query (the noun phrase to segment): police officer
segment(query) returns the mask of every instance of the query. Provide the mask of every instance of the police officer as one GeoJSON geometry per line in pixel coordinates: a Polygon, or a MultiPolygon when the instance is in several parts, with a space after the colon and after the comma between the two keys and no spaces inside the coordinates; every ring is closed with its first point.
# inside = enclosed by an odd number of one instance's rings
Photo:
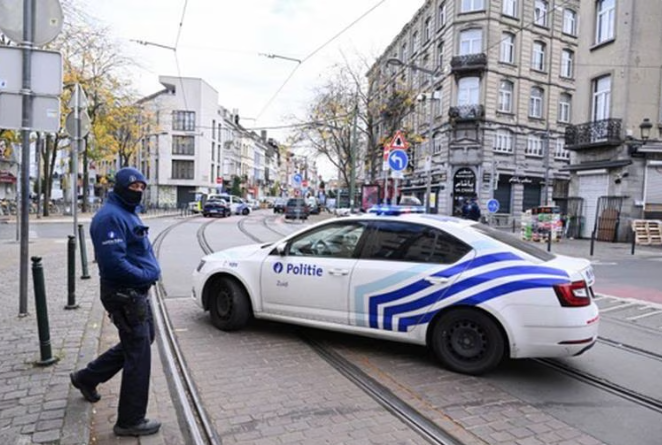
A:
{"type": "Polygon", "coordinates": [[[102,303],[119,332],[120,342],[108,350],[81,370],[70,375],[73,386],[80,390],[85,399],[93,403],[99,400],[100,396],[96,389],[98,384],[108,381],[122,369],[122,377],[117,420],[112,431],[118,436],[142,436],[156,433],[161,426],[160,422],[145,418],[148,401],[151,365],[151,344],[154,339],[154,328],[148,296],[149,288],[159,279],[161,271],[148,238],[148,232],[136,212],[147,183],[142,173],[135,168],[127,167],[119,170],[116,175],[114,188],[105,204],[92,219],[90,231],[100,275],[100,293],[102,303]]]}

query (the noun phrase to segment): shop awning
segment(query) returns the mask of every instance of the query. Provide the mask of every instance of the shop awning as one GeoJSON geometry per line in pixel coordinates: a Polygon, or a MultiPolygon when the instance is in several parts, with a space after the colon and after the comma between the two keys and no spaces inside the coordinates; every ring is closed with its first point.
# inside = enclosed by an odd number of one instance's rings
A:
{"type": "Polygon", "coordinates": [[[0,183],[16,183],[17,181],[17,177],[10,172],[8,171],[0,171],[0,183]]]}
{"type": "Polygon", "coordinates": [[[609,160],[605,161],[597,161],[585,162],[577,164],[568,165],[559,169],[561,171],[580,171],[584,170],[605,169],[622,167],[630,165],[633,163],[632,160],[609,160]]]}

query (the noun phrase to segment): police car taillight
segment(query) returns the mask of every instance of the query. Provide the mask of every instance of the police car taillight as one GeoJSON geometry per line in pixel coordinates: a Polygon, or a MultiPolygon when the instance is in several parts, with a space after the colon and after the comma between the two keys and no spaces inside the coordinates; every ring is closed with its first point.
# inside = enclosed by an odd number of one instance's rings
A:
{"type": "Polygon", "coordinates": [[[554,285],[554,289],[561,306],[566,307],[582,307],[590,305],[590,293],[585,280],[569,283],[554,285]]]}

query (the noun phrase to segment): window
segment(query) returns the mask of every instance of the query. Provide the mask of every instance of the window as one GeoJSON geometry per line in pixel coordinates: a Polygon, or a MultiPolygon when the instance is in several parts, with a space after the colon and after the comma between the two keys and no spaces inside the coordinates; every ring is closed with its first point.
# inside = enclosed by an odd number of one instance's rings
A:
{"type": "Polygon", "coordinates": [[[362,259],[399,261],[420,263],[451,264],[456,263],[473,249],[463,242],[443,231],[426,226],[398,221],[376,221],[362,253],[362,259]]]}
{"type": "Polygon", "coordinates": [[[434,108],[435,116],[440,116],[442,113],[443,89],[440,87],[435,90],[434,95],[434,108]]]}
{"type": "Polygon", "coordinates": [[[172,146],[172,154],[177,155],[195,155],[195,140],[194,136],[183,136],[173,135],[172,138],[173,143],[172,146]]]}
{"type": "Polygon", "coordinates": [[[460,32],[460,42],[459,55],[463,55],[476,54],[481,53],[482,49],[482,29],[471,29],[460,32]]]}
{"type": "Polygon", "coordinates": [[[403,42],[402,46],[401,47],[401,60],[405,62],[408,60],[407,43],[408,42],[403,42]]]}
{"type": "Polygon", "coordinates": [[[528,135],[527,146],[525,152],[526,155],[531,156],[535,156],[542,157],[544,152],[543,145],[543,141],[542,136],[534,134],[528,135]]]}
{"type": "Polygon", "coordinates": [[[440,42],[437,47],[437,66],[439,69],[443,69],[444,51],[444,46],[443,42],[440,42]]]}
{"type": "Polygon", "coordinates": [[[420,46],[420,37],[418,31],[415,31],[412,36],[412,43],[411,41],[412,49],[412,55],[417,52],[420,46]]]}
{"type": "Polygon", "coordinates": [[[563,18],[563,33],[574,36],[577,36],[577,14],[574,10],[568,9],[564,9],[563,18]]]}
{"type": "Polygon", "coordinates": [[[596,7],[596,24],[595,28],[596,30],[595,43],[598,44],[613,39],[615,34],[614,32],[615,8],[615,0],[598,0],[596,7]]]}
{"type": "Polygon", "coordinates": [[[555,158],[559,159],[568,160],[570,159],[570,151],[565,149],[565,139],[563,138],[557,138],[556,141],[555,158]]]}
{"type": "Polygon", "coordinates": [[[195,112],[191,111],[173,111],[173,131],[195,131],[195,112]]]}
{"type": "Polygon", "coordinates": [[[502,13],[507,16],[513,17],[517,17],[517,0],[503,0],[502,13]]]}
{"type": "Polygon", "coordinates": [[[172,179],[194,179],[194,161],[172,160],[172,179]]]}
{"type": "Polygon", "coordinates": [[[512,81],[506,80],[501,80],[500,84],[498,100],[498,111],[508,113],[512,113],[513,109],[513,99],[514,85],[512,81]]]}
{"type": "Polygon", "coordinates": [[[535,0],[534,17],[534,24],[539,26],[546,27],[548,26],[547,18],[548,8],[548,2],[544,0],[535,0]]]}
{"type": "Polygon", "coordinates": [[[513,153],[513,135],[511,131],[506,129],[498,129],[495,135],[494,144],[493,148],[495,152],[506,153],[513,153]]]}
{"type": "Polygon", "coordinates": [[[569,123],[571,119],[571,101],[572,99],[570,95],[566,93],[561,93],[559,99],[558,118],[558,122],[569,123]]]}
{"type": "Polygon", "coordinates": [[[529,106],[529,116],[535,118],[542,118],[543,116],[542,109],[543,111],[543,101],[544,93],[542,89],[538,87],[532,87],[531,92],[529,106]]]}
{"type": "Polygon", "coordinates": [[[561,77],[569,78],[573,78],[574,73],[574,53],[570,50],[564,49],[561,53],[561,77]]]}
{"type": "MultiPolygon", "coordinates": [[[[317,230],[310,232],[310,231],[292,240],[289,245],[287,255],[290,256],[307,256],[341,258],[353,258],[356,248],[366,228],[366,223],[350,223],[342,223],[327,225],[317,230]]],[[[288,201],[287,206],[298,204],[296,202],[292,204],[288,201]]],[[[300,199],[301,205],[305,204],[304,200],[300,199]]]]}
{"type": "Polygon", "coordinates": [[[439,28],[443,27],[446,23],[447,15],[446,9],[446,5],[447,4],[443,3],[439,6],[438,13],[438,26],[439,28]]]}
{"type": "Polygon", "coordinates": [[[470,227],[474,230],[500,242],[526,253],[544,262],[553,260],[557,256],[542,249],[541,249],[533,243],[521,239],[505,231],[491,227],[485,224],[477,224],[470,227]]]}
{"type": "Polygon", "coordinates": [[[531,68],[540,71],[545,71],[545,54],[546,46],[544,42],[534,41],[533,46],[532,59],[532,63],[531,68]]]}
{"type": "Polygon", "coordinates": [[[484,0],[461,0],[461,8],[460,12],[464,13],[469,12],[480,11],[484,10],[484,0]]]}
{"type": "Polygon", "coordinates": [[[480,93],[480,79],[477,77],[464,77],[459,80],[458,85],[458,99],[457,104],[458,106],[469,105],[474,105],[480,103],[479,99],[480,93]]]}
{"type": "Polygon", "coordinates": [[[425,20],[424,35],[424,41],[426,42],[430,40],[432,36],[432,21],[430,17],[429,17],[425,20]]]}
{"type": "Polygon", "coordinates": [[[433,136],[433,154],[437,154],[441,153],[442,147],[442,133],[440,132],[435,132],[433,136]]]}
{"type": "Polygon", "coordinates": [[[506,63],[514,63],[514,53],[515,35],[508,32],[503,32],[500,44],[500,61],[506,63]]]}
{"type": "Polygon", "coordinates": [[[596,121],[610,118],[610,107],[611,85],[611,76],[604,76],[593,81],[592,108],[592,120],[596,121]]]}

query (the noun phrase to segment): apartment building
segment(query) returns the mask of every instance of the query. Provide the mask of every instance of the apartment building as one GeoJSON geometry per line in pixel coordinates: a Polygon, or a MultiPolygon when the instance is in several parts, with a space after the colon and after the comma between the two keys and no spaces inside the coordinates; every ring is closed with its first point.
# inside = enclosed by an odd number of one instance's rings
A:
{"type": "MultiPolygon", "coordinates": [[[[386,111],[398,89],[408,89],[418,99],[399,125],[410,134],[422,136],[423,142],[411,145],[410,156],[414,164],[401,181],[400,194],[415,195],[425,201],[429,179],[431,212],[456,215],[464,200],[475,195],[485,211],[485,203],[492,198],[499,200],[499,213],[517,217],[527,209],[567,197],[570,173],[564,169],[570,162],[569,152],[565,148],[565,129],[571,123],[576,79],[575,61],[578,39],[579,0],[571,0],[561,3],[543,0],[431,0],[426,2],[400,32],[371,68],[368,75],[379,78],[371,93],[386,111]]],[[[388,124],[377,130],[384,138],[388,124]]]]}
{"type": "Polygon", "coordinates": [[[662,123],[662,29],[662,1],[610,0],[581,0],[580,14],[582,27],[577,54],[578,64],[572,125],[566,129],[566,147],[574,153],[574,163],[564,169],[571,174],[570,194],[577,220],[583,222],[580,229],[582,237],[590,237],[594,232],[597,239],[608,241],[623,240],[629,238],[630,220],[642,218],[662,218],[662,141],[659,134],[662,123]]]}

